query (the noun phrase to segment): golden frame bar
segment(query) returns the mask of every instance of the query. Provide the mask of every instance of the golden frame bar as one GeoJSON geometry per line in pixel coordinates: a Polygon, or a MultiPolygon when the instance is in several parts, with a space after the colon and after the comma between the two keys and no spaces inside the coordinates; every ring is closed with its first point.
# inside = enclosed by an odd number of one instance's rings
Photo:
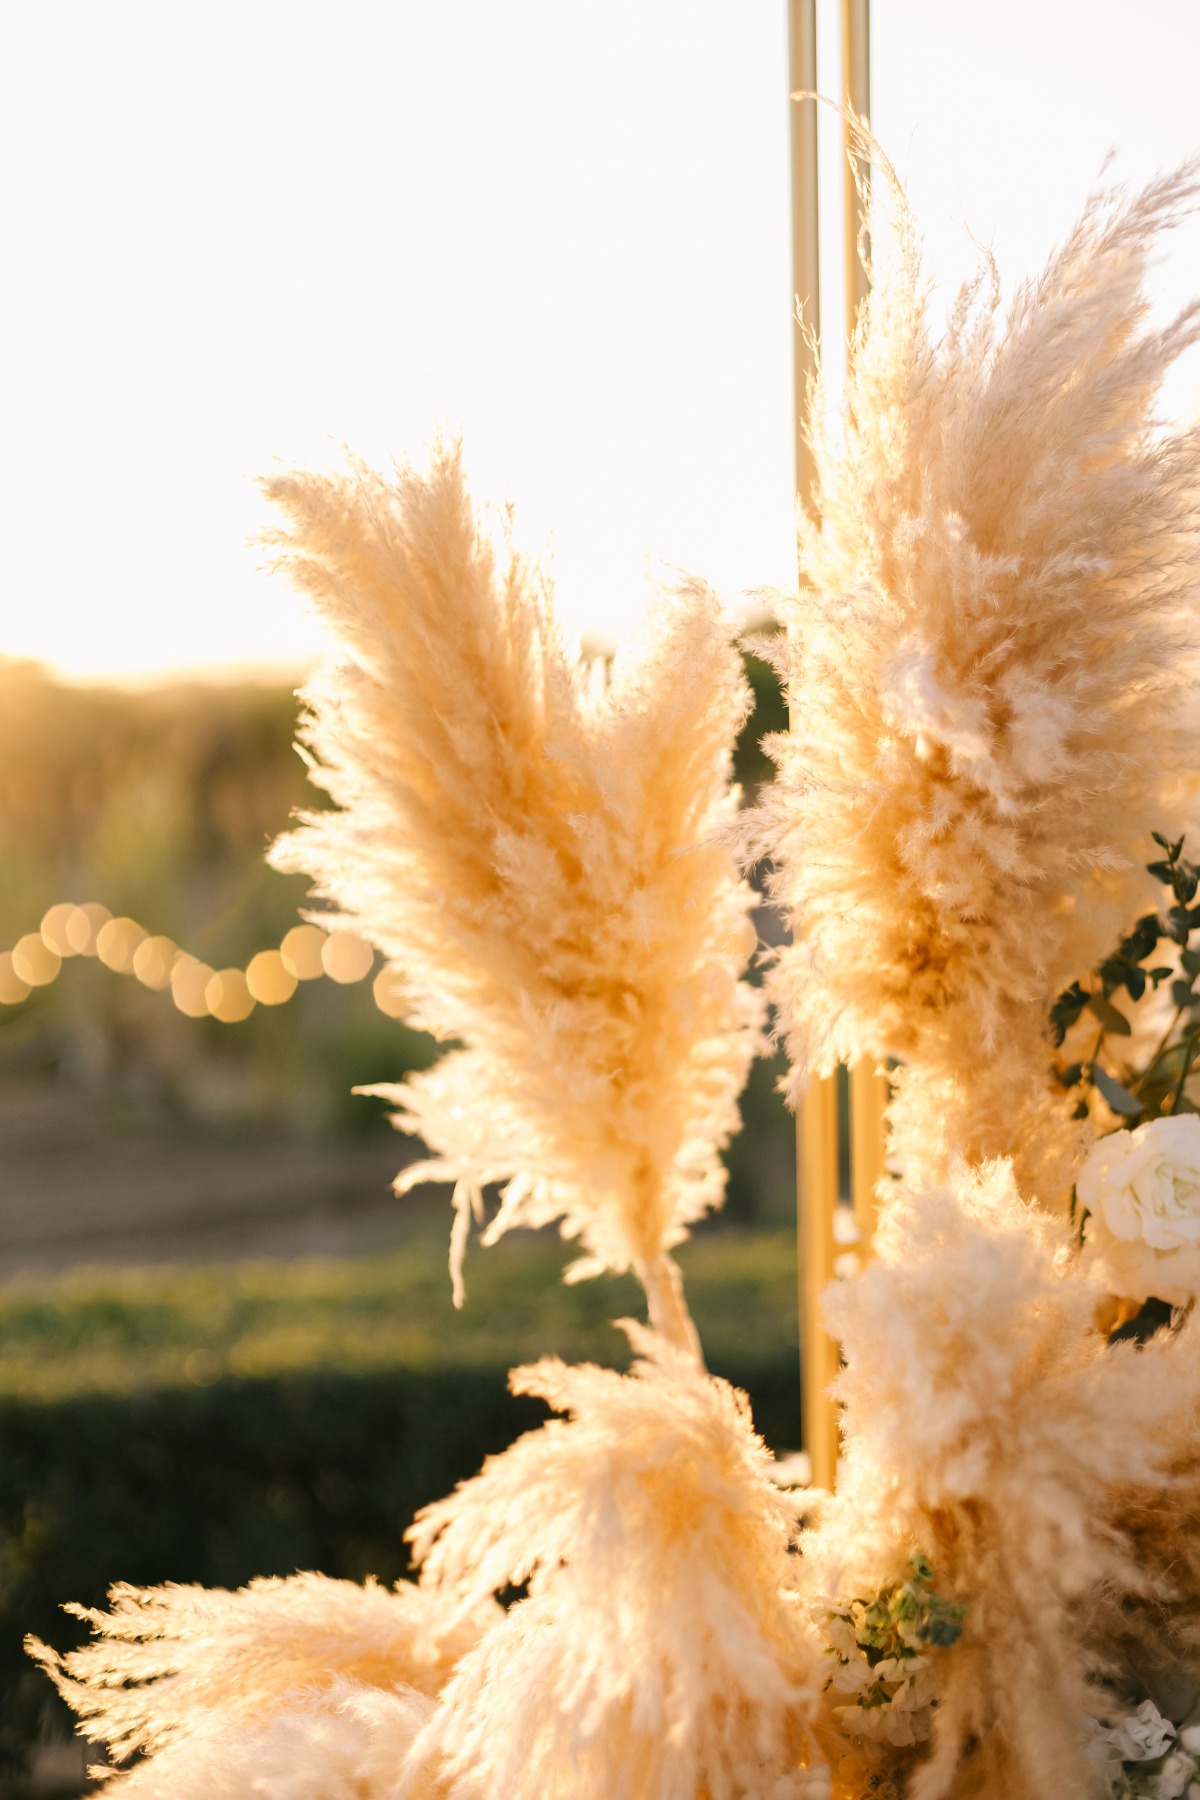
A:
{"type": "MultiPolygon", "coordinates": [[[[818,1296],[836,1275],[838,1258],[839,1156],[838,1084],[835,1076],[811,1078],[797,1117],[797,1170],[802,1436],[814,1485],[833,1488],[840,1445],[837,1409],[830,1391],[841,1361],[838,1344],[823,1328],[818,1296]]],[[[790,115],[793,290],[798,311],[793,334],[795,481],[798,502],[810,504],[814,469],[804,430],[809,388],[815,367],[814,342],[820,331],[820,282],[817,105],[791,102],[790,115]]],[[[886,1076],[864,1060],[849,1071],[851,1201],[860,1257],[868,1253],[876,1222],[876,1186],[884,1171],[886,1076]]],[[[841,0],[843,102],[864,121],[869,116],[869,0],[841,0]]],[[[789,94],[817,91],[817,0],[788,0],[789,94]]],[[[852,335],[859,306],[867,291],[867,274],[857,248],[863,224],[861,199],[848,158],[843,173],[843,219],[846,284],[846,335],[852,335]]],[[[849,125],[843,139],[849,149],[849,125]]]]}

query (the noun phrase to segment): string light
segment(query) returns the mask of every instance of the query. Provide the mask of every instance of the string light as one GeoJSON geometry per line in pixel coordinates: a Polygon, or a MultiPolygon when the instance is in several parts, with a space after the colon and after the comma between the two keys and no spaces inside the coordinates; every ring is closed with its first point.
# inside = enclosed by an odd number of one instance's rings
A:
{"type": "MultiPolygon", "coordinates": [[[[376,960],[373,948],[356,932],[340,928],[328,933],[311,923],[291,927],[278,947],[257,951],[244,970],[232,967],[216,970],[163,935],[151,935],[133,918],[114,915],[99,902],[60,902],[48,908],[37,931],[23,935],[10,951],[0,952],[0,1008],[21,1005],[35,989],[53,984],[67,959],[93,956],[117,975],[131,975],[152,991],[167,992],[180,1013],[193,1018],[211,1017],[228,1024],[244,1021],[257,1006],[279,1006],[291,999],[299,983],[324,977],[344,986],[360,982],[370,974],[376,960]]],[[[404,984],[398,971],[386,966],[377,973],[371,988],[376,1006],[393,1019],[403,1016],[404,984]]]]}

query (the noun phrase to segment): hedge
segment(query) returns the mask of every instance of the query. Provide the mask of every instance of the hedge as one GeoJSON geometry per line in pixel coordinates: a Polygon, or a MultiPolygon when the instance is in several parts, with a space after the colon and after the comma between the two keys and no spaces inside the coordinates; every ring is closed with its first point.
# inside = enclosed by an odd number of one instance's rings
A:
{"type": "MultiPolygon", "coordinates": [[[[633,1290],[545,1286],[561,1259],[561,1247],[534,1243],[498,1269],[477,1258],[476,1286],[502,1288],[509,1311],[504,1355],[482,1305],[455,1321],[445,1308],[443,1243],[438,1232],[436,1280],[429,1258],[413,1252],[370,1262],[90,1275],[0,1292],[0,1759],[15,1773],[37,1741],[69,1730],[67,1714],[21,1648],[27,1630],[64,1649],[83,1634],[59,1609],[67,1598],[98,1604],[111,1582],[192,1581],[235,1587],[255,1576],[313,1568],[337,1576],[395,1581],[408,1569],[402,1533],[417,1507],[449,1490],[545,1413],[539,1403],[506,1392],[508,1364],[544,1349],[620,1362],[619,1340],[604,1321],[633,1290]],[[426,1288],[440,1327],[432,1333],[421,1298],[426,1288]]],[[[702,1239],[684,1255],[712,1367],[749,1391],[759,1429],[775,1448],[793,1448],[799,1437],[793,1252],[786,1234],[722,1234],[702,1239]]]]}

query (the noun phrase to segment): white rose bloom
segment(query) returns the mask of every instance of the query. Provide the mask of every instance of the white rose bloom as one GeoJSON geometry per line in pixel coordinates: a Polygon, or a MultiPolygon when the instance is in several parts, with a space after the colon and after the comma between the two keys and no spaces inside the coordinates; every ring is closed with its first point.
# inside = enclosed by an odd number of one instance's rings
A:
{"type": "Polygon", "coordinates": [[[1200,1115],[1185,1114],[1150,1121],[1131,1131],[1118,1131],[1098,1142],[1085,1159],[1076,1182],[1077,1198],[1090,1214],[1085,1229],[1087,1257],[1114,1296],[1139,1301],[1154,1297],[1174,1305],[1185,1305],[1200,1293],[1200,1115]]]}

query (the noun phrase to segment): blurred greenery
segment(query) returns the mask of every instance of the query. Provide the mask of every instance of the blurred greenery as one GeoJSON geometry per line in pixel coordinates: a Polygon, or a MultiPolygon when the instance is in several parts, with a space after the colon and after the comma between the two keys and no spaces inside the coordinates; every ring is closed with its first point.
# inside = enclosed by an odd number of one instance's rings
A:
{"type": "MultiPolygon", "coordinates": [[[[18,1767],[40,1734],[64,1731],[67,1715],[20,1649],[28,1629],[65,1648],[80,1633],[57,1609],[68,1598],[95,1605],[113,1580],[231,1584],[300,1568],[393,1581],[406,1571],[403,1529],[418,1506],[447,1492],[543,1413],[505,1391],[508,1368],[547,1353],[623,1366],[629,1351],[612,1318],[643,1313],[634,1282],[607,1278],[567,1288],[559,1278],[571,1250],[549,1234],[521,1234],[467,1258],[468,1307],[455,1314],[448,1299],[446,1203],[407,1200],[396,1247],[370,1257],[137,1268],[75,1268],[0,1284],[0,1763],[18,1767]]],[[[135,693],[60,685],[36,666],[0,662],[0,948],[7,948],[59,900],[96,900],[220,968],[279,942],[305,902],[304,881],[268,870],[262,853],[297,806],[319,803],[292,748],[297,703],[285,685],[191,685],[135,693]]],[[[369,984],[303,983],[292,1001],[234,1026],[183,1017],[169,999],[86,958],[72,959],[55,983],[0,1014],[0,1152],[21,1137],[22,1194],[6,1190],[9,1224],[46,1211],[50,1163],[59,1156],[55,1206],[75,1224],[75,1170],[114,1156],[114,1134],[142,1134],[146,1153],[131,1161],[124,1224],[167,1206],[159,1154],[170,1142],[190,1157],[219,1137],[274,1172],[277,1147],[318,1138],[350,1167],[344,1137],[385,1131],[382,1104],[351,1097],[354,1083],[393,1079],[429,1060],[432,1044],[376,1010],[369,984]],[[33,1090],[57,1096],[43,1137],[30,1136],[33,1090]],[[55,1126],[66,1095],[73,1133],[55,1126]]],[[[724,1219],[703,1227],[679,1255],[710,1366],[747,1389],[767,1441],[785,1451],[799,1442],[793,1130],[777,1093],[779,1058],[757,1064],[743,1100],[744,1130],[729,1151],[730,1185],[724,1219]]],[[[749,796],[770,773],[756,740],[787,721],[768,665],[746,659],[757,706],[738,743],[735,773],[749,796]]],[[[79,1199],[94,1243],[104,1223],[79,1199]]],[[[778,935],[773,913],[761,911],[763,936],[778,935]]],[[[214,1203],[222,1177],[206,1162],[214,1203]]]]}
{"type": "MultiPolygon", "coordinates": [[[[468,1307],[452,1313],[445,1264],[445,1209],[438,1208],[403,1254],[381,1259],[74,1273],[7,1283],[0,1295],[0,1759],[17,1768],[37,1740],[67,1731],[67,1714],[20,1648],[28,1629],[64,1649],[82,1636],[57,1607],[66,1598],[99,1604],[110,1582],[198,1581],[236,1587],[254,1576],[314,1567],[332,1575],[398,1580],[408,1569],[402,1532],[418,1507],[450,1490],[545,1412],[505,1392],[508,1366],[549,1352],[623,1367],[629,1349],[610,1319],[640,1310],[633,1281],[610,1279],[566,1287],[556,1280],[567,1252],[556,1238],[519,1235],[470,1259],[468,1307]]],[[[759,1428],[776,1449],[799,1442],[795,1234],[725,1230],[704,1232],[679,1254],[711,1368],[749,1391],[759,1428]]]]}

